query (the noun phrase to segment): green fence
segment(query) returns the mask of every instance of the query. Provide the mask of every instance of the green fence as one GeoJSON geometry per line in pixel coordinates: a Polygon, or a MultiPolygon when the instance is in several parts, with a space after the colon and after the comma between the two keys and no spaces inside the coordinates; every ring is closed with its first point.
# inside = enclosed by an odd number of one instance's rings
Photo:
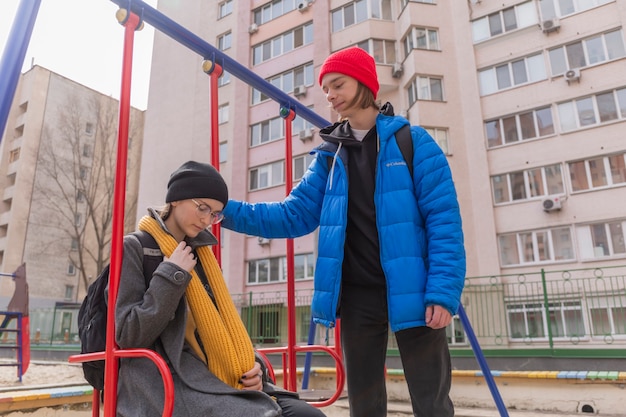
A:
{"type": "MultiPolygon", "coordinates": [[[[466,278],[462,302],[482,349],[487,351],[526,352],[541,350],[545,352],[566,351],[605,352],[606,356],[626,356],[626,265],[617,267],[551,271],[540,270],[517,274],[466,278]]],[[[234,293],[233,299],[256,347],[283,346],[287,343],[287,291],[234,293]]],[[[61,308],[54,311],[31,311],[31,339],[35,336],[35,329],[40,328],[40,344],[77,343],[76,309],[61,308]]],[[[310,325],[310,307],[313,290],[295,291],[297,344],[307,344],[310,325]]],[[[460,321],[456,318],[447,329],[449,343],[454,352],[472,355],[460,321]]],[[[334,331],[316,325],[314,344],[334,345],[334,331]]],[[[397,346],[391,334],[389,346],[392,350],[397,346]]]]}

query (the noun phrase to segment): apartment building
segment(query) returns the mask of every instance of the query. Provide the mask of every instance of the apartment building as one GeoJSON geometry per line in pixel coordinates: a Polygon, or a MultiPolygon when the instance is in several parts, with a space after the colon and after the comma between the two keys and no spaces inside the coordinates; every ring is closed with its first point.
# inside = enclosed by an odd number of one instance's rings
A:
{"type": "MultiPolygon", "coordinates": [[[[44,340],[55,319],[50,314],[57,303],[74,303],[82,301],[88,284],[96,277],[103,263],[108,262],[111,230],[111,206],[116,154],[118,101],[42,67],[35,65],[21,75],[10,111],[0,150],[0,264],[2,272],[9,274],[25,262],[30,298],[31,324],[33,331],[40,326],[44,340]]],[[[129,172],[127,183],[127,230],[134,230],[139,170],[138,160],[141,153],[144,111],[132,109],[128,158],[129,172]]],[[[55,332],[75,329],[76,311],[68,311],[56,317],[55,332]]],[[[0,306],[7,306],[15,287],[9,278],[0,281],[0,306]]]]}
{"type": "MultiPolygon", "coordinates": [[[[392,102],[397,113],[426,128],[448,157],[458,191],[467,245],[468,277],[483,277],[470,280],[464,303],[474,323],[486,315],[501,315],[500,329],[487,326],[478,329],[482,341],[492,346],[527,346],[553,337],[607,347],[606,336],[613,342],[626,335],[624,278],[605,283],[613,286],[612,298],[592,303],[583,300],[602,290],[559,289],[548,309],[541,292],[519,296],[525,283],[541,286],[539,270],[600,270],[626,265],[625,229],[626,173],[626,51],[623,25],[626,20],[626,0],[473,0],[459,1],[425,0],[246,0],[213,2],[197,1],[159,3],[159,10],[331,122],[335,118],[316,82],[320,65],[330,53],[356,44],[375,56],[380,82],[379,100],[392,102]],[[477,306],[476,283],[499,287],[493,312],[477,306]]],[[[158,31],[155,36],[146,129],[138,207],[162,203],[168,174],[186,159],[210,160],[209,77],[200,70],[203,59],[158,31]]],[[[227,73],[219,80],[220,169],[229,184],[232,198],[250,201],[278,201],[285,197],[285,130],[278,104],[227,73]]],[[[222,263],[232,294],[284,292],[285,241],[268,240],[222,231],[222,263]]],[[[319,143],[318,127],[298,117],[294,122],[293,150],[294,182],[299,181],[311,157],[307,152],[319,143]]],[[[315,233],[295,240],[297,291],[311,289],[315,255],[315,233]]],[[[569,283],[577,274],[560,272],[547,280],[569,283]]],[[[451,341],[467,345],[461,331],[452,326],[451,341]]],[[[305,309],[299,319],[306,324],[305,309]]]]}

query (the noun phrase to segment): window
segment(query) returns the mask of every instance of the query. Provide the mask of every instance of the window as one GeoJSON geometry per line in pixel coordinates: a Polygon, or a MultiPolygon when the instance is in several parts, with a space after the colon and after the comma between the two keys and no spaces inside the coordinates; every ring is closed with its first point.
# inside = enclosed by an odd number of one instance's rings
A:
{"type": "Polygon", "coordinates": [[[437,4],[435,0],[402,0],[401,3],[402,3],[402,7],[404,7],[408,4],[413,2],[414,3],[437,4]]]}
{"type": "Polygon", "coordinates": [[[551,109],[550,107],[545,107],[485,122],[485,126],[488,148],[517,143],[522,141],[544,137],[555,133],[551,109]]]}
{"type": "Polygon", "coordinates": [[[442,128],[429,128],[425,127],[425,129],[431,136],[439,146],[446,155],[452,155],[449,149],[448,138],[448,129],[442,128]]]}
{"type": "Polygon", "coordinates": [[[548,303],[548,312],[549,316],[546,321],[545,312],[545,308],[542,303],[538,302],[532,303],[517,303],[507,305],[507,310],[510,329],[510,334],[512,339],[528,339],[545,338],[548,336],[547,327],[549,324],[552,337],[557,338],[562,338],[583,337],[586,333],[584,325],[581,302],[578,300],[568,300],[564,301],[548,303]]]}
{"type": "Polygon", "coordinates": [[[590,224],[577,227],[577,234],[581,256],[584,259],[596,259],[614,256],[622,256],[626,255],[626,248],[625,243],[626,235],[624,231],[626,224],[626,219],[590,224]]]}
{"type": "Polygon", "coordinates": [[[226,50],[231,48],[232,44],[232,32],[228,32],[218,37],[218,49],[222,51],[226,50]]]}
{"type": "Polygon", "coordinates": [[[229,120],[229,104],[223,104],[218,107],[218,123],[221,124],[227,123],[229,120]]]}
{"type": "MultiPolygon", "coordinates": [[[[248,284],[263,284],[281,282],[287,282],[287,274],[286,257],[277,257],[248,261],[248,284]]],[[[312,279],[314,275],[314,269],[315,261],[312,253],[294,255],[294,279],[299,280],[312,279]]]]}
{"type": "Polygon", "coordinates": [[[518,5],[504,9],[500,11],[472,21],[472,32],[474,44],[502,34],[533,25],[538,23],[535,6],[532,1],[529,1],[518,5]]]}
{"type": "Polygon", "coordinates": [[[459,316],[454,316],[452,321],[449,326],[446,327],[446,331],[447,339],[449,345],[468,345],[465,337],[465,333],[461,322],[459,316]]]}
{"type": "Polygon", "coordinates": [[[250,146],[255,146],[272,141],[284,138],[284,120],[280,116],[275,118],[255,124],[251,126],[251,131],[250,146]]]}
{"type": "Polygon", "coordinates": [[[425,76],[417,76],[411,83],[407,89],[409,100],[409,106],[413,105],[418,100],[443,101],[443,80],[440,78],[425,76]]]}
{"type": "Polygon", "coordinates": [[[626,154],[615,154],[617,155],[606,156],[571,162],[568,164],[572,188],[572,192],[576,192],[597,189],[607,188],[626,185],[626,172],[624,167],[626,154]]]}
{"type": "Polygon", "coordinates": [[[250,170],[250,191],[261,189],[284,184],[284,161],[280,161],[258,167],[250,170]]]}
{"type": "Polygon", "coordinates": [[[71,241],[71,250],[73,251],[77,251],[79,247],[79,242],[77,238],[72,238],[71,241]]]}
{"type": "Polygon", "coordinates": [[[540,264],[566,260],[574,260],[574,255],[573,246],[570,229],[567,227],[556,228],[499,235],[498,240],[501,264],[503,266],[523,265],[540,264]]]}
{"type": "Polygon", "coordinates": [[[91,157],[92,153],[92,148],[90,144],[88,144],[84,143],[82,149],[82,155],[85,157],[91,157]]]}
{"type": "Polygon", "coordinates": [[[227,0],[225,1],[220,3],[219,6],[219,10],[218,17],[219,19],[223,18],[228,15],[232,14],[233,10],[233,0],[227,0]]]}
{"type": "Polygon", "coordinates": [[[80,180],[84,180],[87,178],[89,171],[87,167],[81,165],[79,168],[79,178],[80,180]]]}
{"type": "Polygon", "coordinates": [[[68,265],[67,271],[67,275],[69,275],[71,276],[76,274],[76,270],[75,266],[71,260],[68,265]]]}
{"type": "Polygon", "coordinates": [[[64,300],[71,300],[73,299],[74,291],[74,286],[72,285],[66,285],[65,288],[64,300]]]}
{"type": "Polygon", "coordinates": [[[517,86],[543,80],[547,78],[544,62],[542,54],[536,54],[490,68],[479,70],[480,93],[482,96],[490,94],[517,86]]]}
{"type": "Polygon", "coordinates": [[[304,175],[312,161],[314,160],[315,156],[310,154],[305,154],[305,155],[293,158],[293,180],[296,181],[300,180],[304,175]]]}
{"type": "Polygon", "coordinates": [[[583,11],[605,4],[616,1],[614,0],[585,0],[581,1],[569,0],[538,0],[542,21],[565,16],[583,11]]]}
{"type": "Polygon", "coordinates": [[[253,19],[256,24],[260,26],[261,24],[266,23],[283,15],[296,9],[297,4],[301,1],[291,0],[275,0],[268,3],[263,6],[253,10],[253,19]]]}
{"type": "Polygon", "coordinates": [[[229,72],[225,71],[224,70],[218,79],[218,87],[221,87],[230,83],[231,79],[231,75],[229,72]]]}
{"type": "Polygon", "coordinates": [[[369,39],[358,43],[355,45],[368,52],[371,56],[372,55],[376,63],[383,64],[393,64],[397,61],[396,57],[395,42],[389,40],[369,39]]]}
{"type": "Polygon", "coordinates": [[[588,127],[620,120],[626,120],[626,88],[623,89],[610,91],[587,97],[577,99],[557,104],[561,131],[566,132],[588,127]]]}
{"type": "Polygon", "coordinates": [[[83,190],[77,190],[76,195],[76,201],[80,203],[85,201],[85,194],[83,190]]]}
{"type": "Polygon", "coordinates": [[[438,31],[436,29],[432,29],[420,27],[413,27],[402,41],[404,48],[405,58],[411,53],[413,49],[432,50],[440,50],[438,35],[438,31]]]}
{"type": "Polygon", "coordinates": [[[228,143],[226,142],[221,142],[219,145],[219,163],[223,163],[227,162],[228,158],[227,159],[228,147],[228,143]]]}
{"type": "Polygon", "coordinates": [[[563,194],[564,192],[564,182],[560,164],[529,169],[527,170],[491,176],[491,180],[494,202],[496,205],[513,201],[532,199],[545,196],[563,194]]]}
{"type": "Polygon", "coordinates": [[[12,149],[9,154],[9,163],[15,162],[15,161],[19,160],[20,156],[20,148],[14,148],[16,149],[12,149]]]}
{"type": "MultiPolygon", "coordinates": [[[[295,87],[300,85],[307,86],[311,86],[315,84],[313,63],[307,63],[309,64],[302,65],[283,73],[274,76],[266,80],[271,83],[274,87],[278,88],[287,94],[293,93],[295,87]]],[[[252,104],[256,104],[268,100],[270,98],[258,90],[252,88],[252,104]]]]}
{"type": "Polygon", "coordinates": [[[626,56],[626,51],[623,40],[623,34],[621,29],[594,36],[588,38],[577,42],[548,50],[551,68],[551,74],[555,76],[563,74],[570,69],[583,68],[592,66],[626,56]]]}
{"type": "Polygon", "coordinates": [[[15,128],[14,131],[14,138],[16,139],[22,137],[24,133],[24,124],[21,124],[15,128]]]}
{"type": "Polygon", "coordinates": [[[599,336],[603,337],[617,335],[626,335],[626,299],[623,297],[613,297],[593,299],[589,300],[595,305],[589,309],[591,318],[591,331],[593,336],[599,336]]]}
{"type": "Polygon", "coordinates": [[[313,43],[313,23],[308,23],[304,25],[266,41],[261,44],[252,47],[253,59],[253,65],[257,65],[275,57],[282,55],[302,46],[313,43]]]}
{"type": "Polygon", "coordinates": [[[364,21],[368,19],[380,19],[391,20],[391,0],[357,0],[332,11],[331,12],[331,26],[332,32],[336,32],[353,25],[364,21]]]}
{"type": "Polygon", "coordinates": [[[88,135],[92,135],[94,132],[94,127],[93,123],[86,123],[85,129],[85,133],[88,135]]]}

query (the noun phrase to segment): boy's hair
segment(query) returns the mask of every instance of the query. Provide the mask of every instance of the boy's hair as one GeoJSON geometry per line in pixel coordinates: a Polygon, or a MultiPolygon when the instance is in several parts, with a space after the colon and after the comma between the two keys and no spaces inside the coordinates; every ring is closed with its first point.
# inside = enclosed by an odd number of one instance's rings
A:
{"type": "MultiPolygon", "coordinates": [[[[357,91],[353,100],[349,104],[350,107],[356,105],[361,108],[364,109],[371,107],[375,108],[376,110],[380,110],[380,102],[375,100],[374,96],[371,90],[366,86],[360,82],[358,83],[357,91]]],[[[343,120],[343,118],[340,114],[338,119],[343,120]]]]}

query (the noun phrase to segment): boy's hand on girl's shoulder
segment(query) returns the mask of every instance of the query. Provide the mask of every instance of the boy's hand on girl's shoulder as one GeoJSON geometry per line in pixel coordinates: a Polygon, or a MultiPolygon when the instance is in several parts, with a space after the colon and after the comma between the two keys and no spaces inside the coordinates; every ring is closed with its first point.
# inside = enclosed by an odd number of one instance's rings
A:
{"type": "Polygon", "coordinates": [[[180,268],[186,271],[190,272],[195,266],[197,262],[195,255],[193,254],[191,246],[187,245],[185,241],[181,241],[173,252],[169,258],[165,256],[165,260],[175,264],[180,268]]]}
{"type": "Polygon", "coordinates": [[[449,325],[452,319],[451,315],[447,309],[441,306],[435,305],[431,305],[426,308],[426,312],[425,316],[426,322],[427,327],[434,329],[440,329],[445,327],[449,325]]]}

